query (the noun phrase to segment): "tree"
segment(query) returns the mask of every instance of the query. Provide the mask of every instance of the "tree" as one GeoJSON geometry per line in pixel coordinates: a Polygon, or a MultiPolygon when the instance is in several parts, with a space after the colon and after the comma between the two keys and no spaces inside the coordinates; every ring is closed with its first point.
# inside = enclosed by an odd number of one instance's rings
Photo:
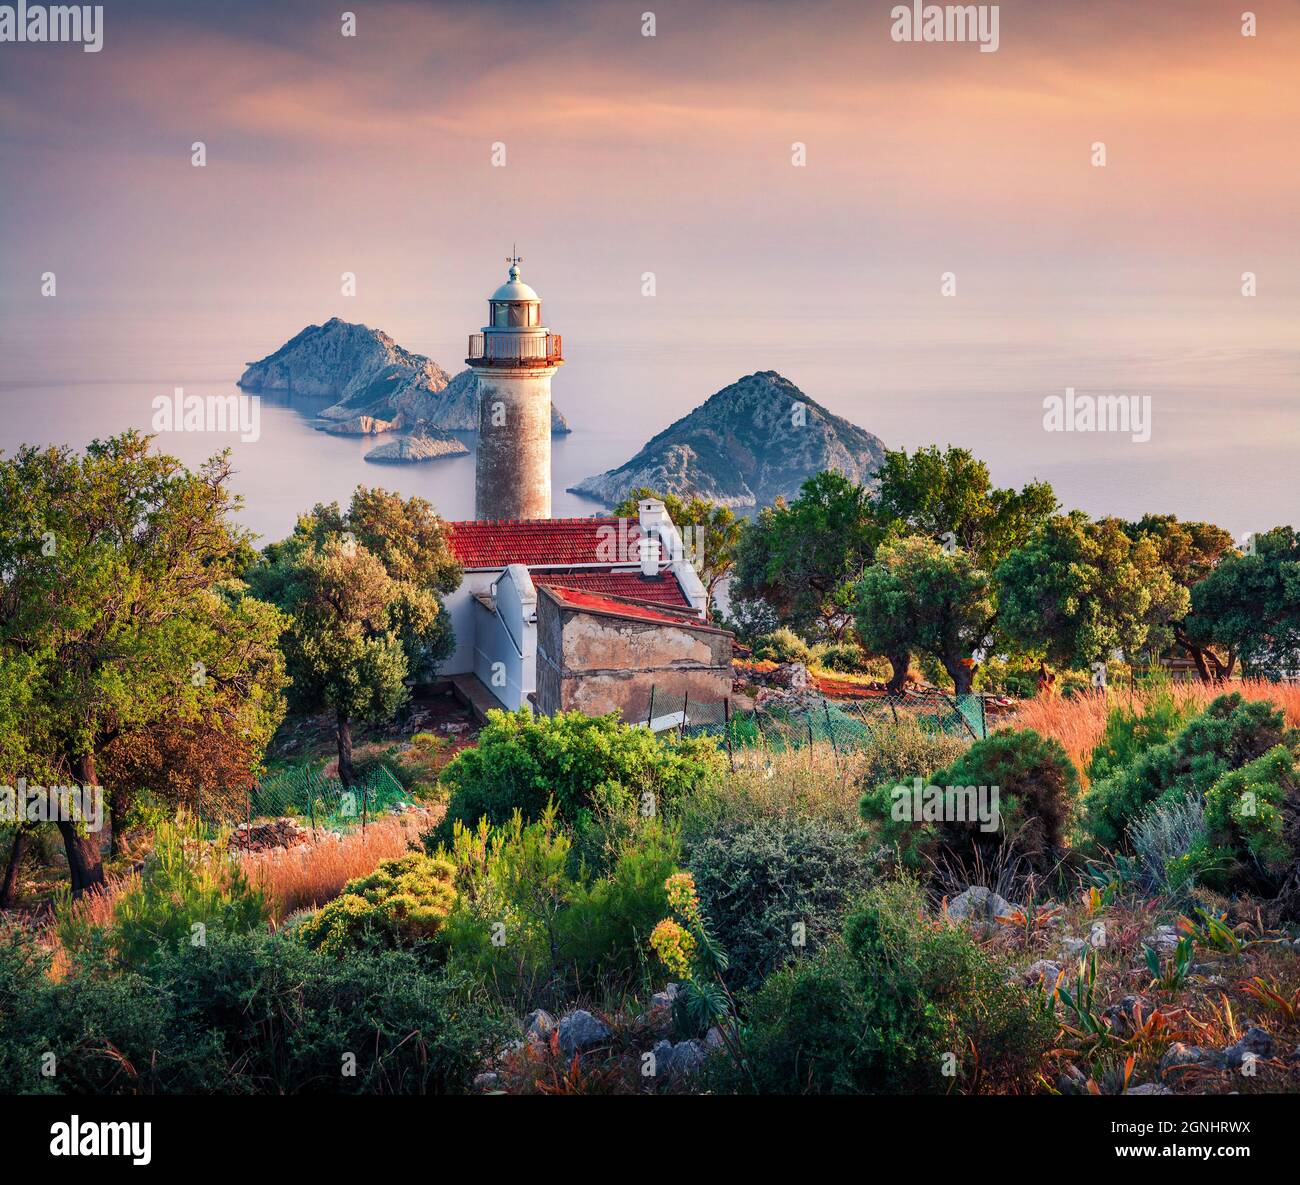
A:
{"type": "Polygon", "coordinates": [[[340,781],[354,786],[351,725],[355,719],[379,720],[391,716],[408,697],[407,680],[429,679],[454,646],[450,620],[439,596],[457,589],[462,573],[451,552],[438,517],[426,501],[359,486],[345,515],[336,504],[318,506],[300,518],[291,538],[267,547],[248,575],[251,586],[290,614],[291,624],[284,641],[294,707],[307,711],[328,709],[334,712],[340,781]]]}
{"type": "Polygon", "coordinates": [[[1217,679],[1230,677],[1237,656],[1250,672],[1285,678],[1300,668],[1300,538],[1292,527],[1282,526],[1253,538],[1253,553],[1228,556],[1191,590],[1191,611],[1184,626],[1192,645],[1220,650],[1226,656],[1213,671],[1217,679]]]}
{"type": "Polygon", "coordinates": [[[613,511],[614,517],[636,519],[638,515],[638,503],[641,499],[654,498],[663,501],[669,518],[683,533],[683,543],[687,544],[688,532],[696,533],[692,544],[685,547],[687,557],[691,558],[706,589],[708,607],[712,609],[718,584],[730,575],[735,565],[736,550],[742,533],[742,526],[730,508],[713,503],[696,496],[686,501],[673,494],[662,495],[646,487],[630,490],[613,511]]]}
{"type": "MultiPolygon", "coordinates": [[[[1132,539],[1148,538],[1155,544],[1162,563],[1175,581],[1189,593],[1222,562],[1236,554],[1233,538],[1226,530],[1205,522],[1180,522],[1175,516],[1147,514],[1136,523],[1126,524],[1125,529],[1132,539]]],[[[1171,639],[1184,649],[1194,661],[1200,678],[1206,682],[1218,682],[1230,677],[1236,658],[1236,651],[1216,649],[1212,643],[1189,632],[1188,618],[1169,621],[1171,639]]]]}
{"type": "MultiPolygon", "coordinates": [[[[260,711],[275,719],[280,685],[275,644],[282,622],[268,607],[250,604],[236,574],[253,554],[247,533],[231,525],[228,516],[240,504],[230,491],[228,454],[218,455],[192,474],[174,458],[150,451],[150,438],[130,432],[103,442],[95,441],[80,458],[66,447],[22,447],[12,459],[0,458],[0,669],[19,672],[25,688],[17,702],[0,692],[0,782],[24,776],[29,784],[99,786],[99,761],[113,743],[172,722],[199,722],[227,697],[226,721],[252,729],[260,711]],[[261,702],[251,715],[240,715],[243,702],[256,696],[261,702]]],[[[62,819],[57,823],[67,852],[72,891],[77,895],[104,882],[99,838],[74,819],[62,819]]]]}
{"type": "Polygon", "coordinates": [[[957,694],[968,694],[972,689],[975,666],[972,652],[985,645],[996,615],[989,574],[977,566],[967,551],[947,551],[929,539],[911,537],[881,545],[875,560],[856,587],[855,628],[864,648],[890,656],[893,667],[890,691],[901,690],[910,650],[919,650],[935,656],[952,679],[957,694]]]}
{"type": "Polygon", "coordinates": [[[1162,564],[1155,544],[1148,538],[1130,539],[1117,519],[1092,521],[1078,511],[1050,519],[1026,545],[1014,551],[996,568],[995,583],[999,606],[998,626],[1011,641],[1057,665],[1104,661],[1117,648],[1132,658],[1147,645],[1152,632],[1187,614],[1188,595],[1162,564]]]}
{"type": "Polygon", "coordinates": [[[1026,542],[1059,508],[1050,484],[1032,481],[1021,490],[993,488],[986,465],[963,448],[940,449],[931,445],[910,455],[904,450],[887,450],[878,474],[879,488],[874,502],[879,523],[897,535],[922,535],[968,551],[980,567],[991,570],[1012,551],[1026,542]]]}
{"type": "Polygon", "coordinates": [[[803,635],[818,634],[840,640],[852,621],[854,587],[871,561],[881,537],[868,491],[835,471],[824,471],[804,481],[798,497],[788,505],[780,498],[771,508],[765,508],[743,533],[737,553],[735,586],[738,597],[764,600],[774,608],[783,622],[803,635]]]}

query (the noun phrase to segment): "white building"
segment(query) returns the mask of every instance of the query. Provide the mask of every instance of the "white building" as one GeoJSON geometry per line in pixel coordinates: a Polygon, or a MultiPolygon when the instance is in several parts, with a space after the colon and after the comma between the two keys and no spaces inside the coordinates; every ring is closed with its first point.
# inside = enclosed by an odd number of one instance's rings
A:
{"type": "Polygon", "coordinates": [[[528,707],[537,685],[537,586],[571,589],[608,598],[610,610],[634,613],[636,601],[688,610],[702,621],[706,615],[707,593],[661,500],[645,499],[639,504],[637,521],[609,518],[580,518],[497,521],[472,520],[446,523],[451,547],[466,572],[460,588],[446,599],[456,639],[456,650],[439,671],[464,686],[464,676],[472,676],[481,702],[483,689],[506,708],[528,707]]]}

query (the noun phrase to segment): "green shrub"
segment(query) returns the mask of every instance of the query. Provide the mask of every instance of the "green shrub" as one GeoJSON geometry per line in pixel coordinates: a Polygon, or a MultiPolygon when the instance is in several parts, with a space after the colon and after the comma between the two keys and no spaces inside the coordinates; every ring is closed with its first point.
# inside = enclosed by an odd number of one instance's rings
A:
{"type": "Polygon", "coordinates": [[[56,1084],[42,1073],[41,1057],[51,1046],[50,1027],[56,1019],[48,1010],[50,986],[46,978],[50,965],[50,957],[26,927],[0,922],[0,1095],[53,1093],[56,1084]]]}
{"type": "Polygon", "coordinates": [[[310,946],[328,954],[342,955],[363,946],[376,945],[393,948],[420,944],[435,940],[455,902],[455,892],[452,882],[455,870],[450,862],[419,853],[412,853],[399,859],[384,861],[370,875],[347,882],[342,893],[299,927],[298,934],[310,946]]]}
{"type": "Polygon", "coordinates": [[[1102,738],[1090,756],[1087,772],[1089,783],[1094,784],[1127,770],[1141,757],[1154,747],[1168,742],[1184,727],[1193,710],[1190,701],[1178,701],[1167,688],[1152,698],[1141,713],[1129,706],[1117,705],[1110,710],[1102,738]]]}
{"type": "Polygon", "coordinates": [[[226,936],[194,955],[171,954],[158,975],[174,1002],[174,1023],[185,1045],[201,1043],[205,1033],[219,1036],[219,1070],[203,1087],[221,1093],[449,1094],[465,1092],[478,1068],[511,1033],[508,1020],[465,980],[427,971],[410,952],[358,949],[344,959],[330,958],[284,936],[226,936]],[[355,1059],[355,1077],[344,1074],[350,1055],[355,1059]]]}
{"type": "Polygon", "coordinates": [[[816,656],[816,663],[824,669],[840,672],[854,674],[866,672],[871,664],[869,657],[861,647],[852,643],[840,643],[821,646],[816,656]]]}
{"type": "Polygon", "coordinates": [[[897,721],[876,728],[864,755],[866,763],[861,774],[862,785],[873,787],[887,783],[891,786],[911,782],[912,778],[950,765],[967,749],[969,742],[960,736],[924,729],[911,715],[900,715],[897,721]]]}
{"type": "Polygon", "coordinates": [[[731,958],[726,980],[735,989],[754,989],[773,971],[792,959],[813,953],[840,930],[849,902],[867,887],[871,864],[854,837],[825,821],[785,816],[733,823],[692,845],[688,861],[704,911],[710,918],[714,937],[731,958]],[[794,946],[795,925],[803,923],[805,946],[794,946]]]}
{"type": "Polygon", "coordinates": [[[812,647],[788,627],[783,626],[756,639],[753,648],[753,655],[755,659],[780,663],[797,662],[809,665],[819,653],[819,648],[812,647]]]}
{"type": "Polygon", "coordinates": [[[1053,1031],[1022,989],[1008,981],[1004,967],[976,944],[964,929],[924,915],[924,894],[914,881],[889,882],[871,889],[846,921],[843,943],[829,945],[819,956],[777,972],[747,1001],[744,1052],[751,1077],[737,1076],[736,1084],[772,1094],[910,1093],[989,1089],[1012,1090],[1028,1085],[1040,1054],[1047,1048],[1053,1031]]]}
{"type": "Polygon", "coordinates": [[[526,823],[518,810],[504,826],[492,827],[482,818],[473,831],[457,822],[450,847],[435,850],[455,867],[457,900],[444,928],[450,966],[494,987],[496,993],[521,1009],[564,999],[564,992],[601,976],[607,989],[644,984],[644,941],[667,907],[663,883],[676,869],[680,846],[675,834],[657,819],[644,819],[636,831],[621,837],[605,874],[593,877],[573,856],[572,841],[560,825],[552,803],[538,820],[526,823]]]}
{"type": "Polygon", "coordinates": [[[575,711],[537,719],[525,712],[510,713],[493,711],[474,748],[463,750],[445,767],[441,776],[451,795],[447,813],[435,834],[437,843],[450,843],[455,822],[473,827],[484,816],[493,825],[505,824],[517,809],[527,822],[538,818],[552,798],[562,819],[571,823],[592,810],[594,802],[652,807],[655,813],[671,813],[690,790],[719,776],[726,761],[712,738],[657,737],[647,729],[623,724],[614,715],[592,718],[575,711]]]}
{"type": "Polygon", "coordinates": [[[1204,795],[1222,775],[1255,760],[1280,743],[1295,741],[1296,731],[1286,729],[1282,712],[1267,701],[1246,701],[1237,693],[1217,697],[1202,713],[1192,718],[1172,740],[1151,748],[1128,767],[1093,785],[1083,799],[1082,827],[1086,837],[1098,846],[1113,848],[1124,843],[1126,827],[1151,804],[1179,802],[1188,794],[1204,795]]]}
{"type": "Polygon", "coordinates": [[[998,848],[1008,847],[1034,871],[1046,872],[1054,866],[1062,850],[1078,789],[1078,774],[1059,742],[1032,731],[1003,729],[972,745],[947,767],[922,780],[923,788],[972,787],[997,788],[997,827],[988,831],[978,818],[915,820],[911,789],[906,782],[885,782],[864,794],[859,807],[863,818],[886,844],[897,849],[904,864],[918,868],[929,858],[945,852],[964,865],[976,858],[991,866],[998,848]]]}
{"type": "MultiPolygon", "coordinates": [[[[222,842],[209,843],[200,825],[183,816],[176,821],[161,823],[155,832],[153,850],[147,858],[138,883],[117,897],[107,937],[108,944],[125,966],[141,967],[163,950],[199,944],[213,927],[229,932],[246,932],[266,925],[270,913],[263,894],[252,886],[222,842]]],[[[93,930],[65,900],[59,910],[59,934],[66,948],[74,951],[94,939],[93,930]]]]}
{"type": "Polygon", "coordinates": [[[1228,891],[1271,892],[1279,887],[1300,857],[1300,760],[1292,749],[1280,744],[1259,758],[1220,777],[1205,795],[1205,836],[1192,852],[1192,862],[1201,880],[1212,888],[1228,891]]]}

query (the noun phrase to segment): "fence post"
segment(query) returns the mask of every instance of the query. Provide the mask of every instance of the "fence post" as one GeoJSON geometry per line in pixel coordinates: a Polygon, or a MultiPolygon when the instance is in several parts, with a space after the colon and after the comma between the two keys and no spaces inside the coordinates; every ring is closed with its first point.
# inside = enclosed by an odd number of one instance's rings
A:
{"type": "Polygon", "coordinates": [[[649,705],[647,717],[647,728],[652,729],[655,693],[655,685],[652,684],[649,699],[649,705]]]}
{"type": "Polygon", "coordinates": [[[362,791],[362,813],[363,835],[363,842],[366,833],[368,800],[369,787],[368,784],[363,784],[362,791]]]}
{"type": "Polygon", "coordinates": [[[316,824],[314,810],[314,789],[311,776],[310,767],[306,768],[306,777],[308,797],[309,815],[313,838],[314,840],[316,836],[316,824]]]}
{"type": "Polygon", "coordinates": [[[808,736],[808,751],[809,765],[812,766],[814,739],[811,708],[806,711],[806,720],[808,736]]]}
{"type": "Polygon", "coordinates": [[[679,730],[679,736],[684,738],[687,719],[687,712],[689,705],[689,689],[684,694],[681,724],[679,730]]]}
{"type": "Polygon", "coordinates": [[[730,728],[730,722],[729,697],[724,697],[724,733],[731,772],[735,772],[734,754],[732,744],[732,738],[730,728]]]}
{"type": "Polygon", "coordinates": [[[980,699],[981,715],[981,739],[987,739],[988,735],[987,726],[987,697],[981,693],[980,699]]]}

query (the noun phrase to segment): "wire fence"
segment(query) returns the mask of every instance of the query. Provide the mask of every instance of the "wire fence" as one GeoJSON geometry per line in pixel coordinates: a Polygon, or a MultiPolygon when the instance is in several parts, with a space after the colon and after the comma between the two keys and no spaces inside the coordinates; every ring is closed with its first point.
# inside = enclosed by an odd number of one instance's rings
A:
{"type": "Polygon", "coordinates": [[[234,826],[266,818],[289,818],[314,830],[343,831],[366,824],[369,820],[398,806],[413,801],[412,795],[385,765],[377,764],[359,773],[355,784],[349,789],[336,777],[328,777],[309,766],[296,766],[268,774],[249,787],[224,793],[201,802],[200,815],[209,825],[234,826]]]}
{"type": "Polygon", "coordinates": [[[736,710],[732,698],[715,701],[691,700],[689,695],[665,693],[655,688],[645,724],[657,732],[675,730],[686,736],[709,735],[718,737],[729,749],[762,747],[775,751],[799,749],[811,744],[828,743],[838,751],[871,746],[881,730],[908,719],[923,731],[980,740],[988,735],[989,717],[985,695],[973,694],[958,696],[935,691],[837,701],[811,694],[788,700],[771,700],[752,709],[736,710]]]}

